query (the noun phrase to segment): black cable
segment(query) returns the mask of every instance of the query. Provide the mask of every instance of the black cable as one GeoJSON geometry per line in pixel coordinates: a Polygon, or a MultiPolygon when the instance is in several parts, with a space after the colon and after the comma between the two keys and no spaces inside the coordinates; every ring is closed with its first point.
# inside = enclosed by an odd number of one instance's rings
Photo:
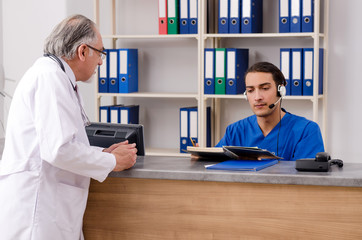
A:
{"type": "Polygon", "coordinates": [[[280,106],[280,113],[279,117],[280,115],[279,127],[277,137],[277,156],[279,156],[279,151],[278,153],[279,149],[278,149],[279,147],[279,135],[281,127],[281,119],[282,121],[281,113],[282,109],[281,106],[282,102],[282,98],[281,97],[280,106]]]}

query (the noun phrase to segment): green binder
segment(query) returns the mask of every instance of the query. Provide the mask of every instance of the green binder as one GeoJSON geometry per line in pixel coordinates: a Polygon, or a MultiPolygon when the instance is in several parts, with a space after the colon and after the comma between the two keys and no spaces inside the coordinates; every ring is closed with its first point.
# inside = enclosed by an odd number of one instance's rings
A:
{"type": "Polygon", "coordinates": [[[226,78],[226,49],[224,48],[216,48],[215,51],[215,94],[225,94],[226,90],[226,84],[225,86],[226,78]]]}
{"type": "Polygon", "coordinates": [[[178,14],[179,10],[179,0],[169,0],[167,1],[167,5],[168,13],[167,11],[168,24],[167,26],[168,30],[168,34],[179,34],[179,18],[178,14]]]}

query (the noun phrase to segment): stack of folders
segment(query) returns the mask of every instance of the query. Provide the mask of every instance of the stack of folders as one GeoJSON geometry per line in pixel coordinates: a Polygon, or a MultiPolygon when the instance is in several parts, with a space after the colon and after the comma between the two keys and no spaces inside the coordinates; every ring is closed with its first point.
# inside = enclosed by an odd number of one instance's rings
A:
{"type": "MultiPolygon", "coordinates": [[[[198,141],[198,111],[197,107],[184,107],[180,109],[180,153],[187,153],[187,146],[194,146],[198,141]]],[[[206,111],[206,115],[207,119],[206,128],[207,135],[206,136],[206,144],[209,148],[211,145],[211,108],[207,106],[206,111]]]]}
{"type": "MultiPolygon", "coordinates": [[[[309,96],[313,95],[314,77],[314,48],[280,48],[280,68],[285,78],[287,83],[286,88],[287,90],[286,95],[299,95],[309,96]]],[[[323,59],[324,51],[321,47],[319,50],[318,89],[318,94],[323,94],[323,59]]]]}
{"type": "Polygon", "coordinates": [[[204,75],[204,94],[242,94],[245,90],[244,75],[248,68],[249,62],[249,49],[223,48],[206,48],[204,52],[205,56],[204,75]]]}
{"type": "Polygon", "coordinates": [[[159,34],[198,34],[198,0],[159,0],[159,10],[158,14],[159,22],[159,34]]]}
{"type": "Polygon", "coordinates": [[[219,0],[219,6],[218,29],[218,33],[261,33],[263,26],[263,0],[219,0]]]}
{"type": "Polygon", "coordinates": [[[129,93],[138,91],[138,49],[130,49],[122,48],[120,49],[106,49],[105,51],[107,54],[106,58],[101,66],[99,66],[98,73],[99,81],[98,88],[100,93],[129,93]]]}
{"type": "Polygon", "coordinates": [[[296,32],[314,32],[314,0],[279,0],[279,33],[296,32]]]}
{"type": "Polygon", "coordinates": [[[113,105],[109,106],[101,106],[99,112],[100,110],[100,122],[106,123],[110,123],[131,124],[139,124],[139,105],[113,105]]]}

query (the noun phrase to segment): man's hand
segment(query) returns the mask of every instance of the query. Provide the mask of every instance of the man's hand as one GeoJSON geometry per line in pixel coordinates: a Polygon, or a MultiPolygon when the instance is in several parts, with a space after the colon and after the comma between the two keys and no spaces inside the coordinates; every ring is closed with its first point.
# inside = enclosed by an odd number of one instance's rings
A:
{"type": "Polygon", "coordinates": [[[116,158],[116,165],[113,171],[120,171],[131,168],[136,163],[137,153],[136,145],[135,143],[131,144],[128,144],[128,141],[127,141],[116,144],[114,144],[108,148],[103,151],[108,152],[109,152],[115,156],[116,158]]]}

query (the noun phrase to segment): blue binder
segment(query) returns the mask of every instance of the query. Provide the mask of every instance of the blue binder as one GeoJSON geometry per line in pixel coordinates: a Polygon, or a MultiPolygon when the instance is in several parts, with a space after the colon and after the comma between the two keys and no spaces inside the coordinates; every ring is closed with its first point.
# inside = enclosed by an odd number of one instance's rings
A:
{"type": "Polygon", "coordinates": [[[293,32],[301,32],[301,0],[291,0],[290,5],[291,3],[290,10],[291,19],[290,26],[290,31],[293,32]]]}
{"type": "Polygon", "coordinates": [[[108,75],[109,73],[108,82],[108,92],[113,93],[118,93],[119,89],[119,81],[118,77],[119,67],[119,53],[118,49],[108,49],[107,56],[108,54],[108,70],[109,68],[108,75]]]}
{"type": "Polygon", "coordinates": [[[294,48],[290,51],[292,51],[292,78],[291,95],[302,95],[302,74],[303,68],[302,70],[303,65],[302,52],[302,48],[294,48]]]}
{"type": "Polygon", "coordinates": [[[127,106],[119,106],[119,123],[122,124],[139,124],[139,105],[131,105],[127,106]]]}
{"type": "MultiPolygon", "coordinates": [[[[313,96],[314,82],[314,49],[312,48],[304,48],[303,51],[303,90],[302,88],[303,95],[309,96],[313,96]]],[[[318,83],[318,94],[322,94],[323,92],[323,56],[324,52],[322,48],[320,49],[319,50],[319,56],[318,83]]]]}
{"type": "Polygon", "coordinates": [[[286,33],[290,32],[290,0],[279,0],[279,32],[282,33],[286,33]]]}
{"type": "Polygon", "coordinates": [[[241,28],[240,24],[241,18],[240,16],[241,12],[240,0],[230,0],[230,11],[229,15],[230,19],[229,24],[229,33],[241,33],[241,28]]]}
{"type": "Polygon", "coordinates": [[[219,9],[218,28],[218,33],[229,33],[229,28],[228,30],[229,24],[229,0],[219,0],[219,9]]]}
{"type": "Polygon", "coordinates": [[[119,123],[119,105],[112,105],[114,106],[109,106],[109,121],[107,122],[114,123],[119,123]]]}
{"type": "Polygon", "coordinates": [[[281,48],[280,51],[280,69],[284,76],[286,81],[286,87],[285,85],[286,91],[286,95],[291,95],[291,54],[291,49],[289,48],[281,48]]]}
{"type": "Polygon", "coordinates": [[[242,13],[241,18],[242,16],[241,31],[243,33],[260,33],[262,32],[263,22],[263,0],[242,0],[242,13]]]}
{"type": "Polygon", "coordinates": [[[186,153],[187,148],[189,141],[189,136],[188,131],[189,133],[188,118],[188,108],[184,107],[186,108],[180,108],[180,152],[182,153],[186,153]]]}
{"type": "Polygon", "coordinates": [[[179,0],[180,8],[179,6],[180,13],[180,17],[179,26],[180,34],[189,34],[189,0],[179,0]]]}
{"type": "MultiPolygon", "coordinates": [[[[108,69],[108,65],[109,57],[107,53],[107,55],[104,61],[103,59],[103,64],[98,67],[98,92],[100,93],[104,93],[108,92],[108,74],[109,76],[108,69]]],[[[108,50],[104,50],[104,51],[108,53],[108,52],[108,50]]]]}
{"type": "Polygon", "coordinates": [[[321,48],[319,50],[319,79],[318,94],[323,94],[323,89],[324,85],[323,87],[324,77],[324,50],[325,49],[321,48]]]}
{"type": "Polygon", "coordinates": [[[313,32],[314,30],[314,0],[302,0],[302,22],[301,31],[304,32],[313,32]]]}
{"type": "Polygon", "coordinates": [[[189,33],[192,34],[197,34],[198,32],[198,0],[189,0],[189,33]]]}
{"type": "Polygon", "coordinates": [[[227,64],[226,79],[227,77],[226,86],[226,94],[240,94],[245,92],[245,88],[244,75],[248,68],[249,64],[249,49],[245,49],[227,48],[226,51],[227,57],[227,61],[226,59],[227,64]]]}
{"type": "Polygon", "coordinates": [[[211,107],[207,107],[206,110],[206,147],[211,147],[211,107]]]}
{"type": "Polygon", "coordinates": [[[215,92],[215,49],[211,48],[206,48],[204,51],[204,57],[205,61],[204,66],[204,93],[207,94],[214,94],[215,92]]]}
{"type": "Polygon", "coordinates": [[[126,93],[137,92],[138,90],[138,49],[119,49],[119,93],[126,93]]]}
{"type": "Polygon", "coordinates": [[[194,144],[198,142],[198,111],[197,107],[191,107],[189,108],[188,109],[188,119],[189,131],[188,146],[193,146],[193,145],[191,141],[194,141],[194,144]]]}
{"type": "Polygon", "coordinates": [[[99,122],[105,123],[110,122],[110,118],[109,114],[110,116],[109,106],[100,106],[99,111],[99,122]]]}
{"type": "Polygon", "coordinates": [[[314,49],[312,48],[304,48],[303,51],[303,85],[302,89],[303,95],[310,96],[314,95],[313,94],[314,78],[313,80],[314,70],[314,60],[313,62],[314,56],[313,57],[314,51],[314,49]]]}

